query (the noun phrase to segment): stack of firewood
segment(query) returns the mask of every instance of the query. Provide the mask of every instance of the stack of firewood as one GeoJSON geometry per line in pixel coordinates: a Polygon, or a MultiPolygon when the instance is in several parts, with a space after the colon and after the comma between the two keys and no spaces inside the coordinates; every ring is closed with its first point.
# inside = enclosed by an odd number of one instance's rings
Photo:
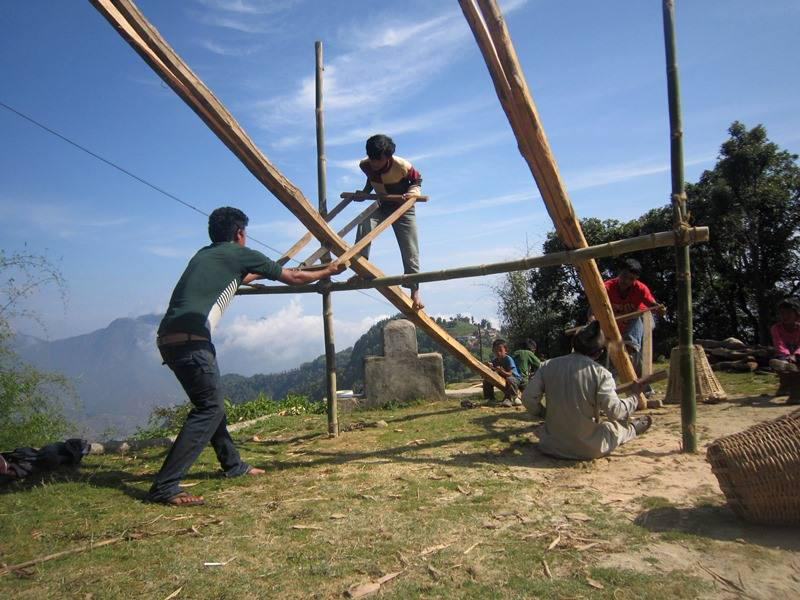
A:
{"type": "Polygon", "coordinates": [[[749,345],[735,338],[731,337],[724,340],[696,339],[695,343],[701,345],[704,349],[710,365],[715,370],[746,372],[769,369],[769,360],[774,356],[774,350],[772,346],[749,345]]]}

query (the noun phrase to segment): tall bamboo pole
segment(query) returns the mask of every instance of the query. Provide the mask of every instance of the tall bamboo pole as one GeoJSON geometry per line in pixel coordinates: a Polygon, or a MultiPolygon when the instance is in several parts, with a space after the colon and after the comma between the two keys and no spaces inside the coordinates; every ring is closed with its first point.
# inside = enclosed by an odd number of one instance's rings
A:
{"type": "MultiPolygon", "coordinates": [[[[326,363],[327,414],[329,435],[338,437],[338,417],[335,360],[335,353],[331,291],[322,291],[322,305],[326,363]]],[[[324,130],[322,94],[323,54],[321,41],[315,41],[316,69],[316,106],[315,111],[316,121],[317,163],[319,212],[322,218],[326,217],[327,211],[326,188],[326,163],[324,143],[324,130]]],[[[331,255],[328,251],[322,258],[322,263],[331,262],[331,255]]]]}
{"type": "MultiPolygon", "coordinates": [[[[458,0],[486,63],[498,97],[516,137],[521,154],[528,164],[559,237],[567,248],[587,247],[587,243],[558,170],[503,17],[495,0],[458,0]]],[[[621,336],[613,316],[613,311],[607,295],[599,269],[593,260],[575,265],[591,308],[609,342],[609,352],[622,383],[636,380],[635,371],[621,341],[621,336]]],[[[644,397],[639,397],[639,408],[646,407],[644,397]]]]}
{"type": "Polygon", "coordinates": [[[663,13],[670,125],[672,190],[672,200],[676,241],[676,278],[678,289],[678,318],[680,373],[682,378],[681,411],[683,452],[692,453],[697,452],[695,369],[692,349],[693,337],[691,279],[689,245],[686,234],[689,228],[684,184],[681,111],[675,39],[674,18],[674,0],[663,0],[663,13]]]}

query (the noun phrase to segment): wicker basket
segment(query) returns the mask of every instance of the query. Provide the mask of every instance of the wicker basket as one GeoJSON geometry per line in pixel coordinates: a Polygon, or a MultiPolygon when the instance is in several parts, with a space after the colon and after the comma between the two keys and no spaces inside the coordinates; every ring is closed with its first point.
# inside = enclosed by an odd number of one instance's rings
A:
{"type": "MultiPolygon", "coordinates": [[[[703,403],[712,404],[727,400],[727,395],[716,377],[709,364],[704,349],[699,345],[693,345],[693,357],[695,368],[695,379],[696,401],[703,403]]],[[[671,352],[668,384],[664,400],[664,404],[677,404],[681,403],[682,376],[680,365],[679,347],[674,347],[671,352]]]]}
{"type": "Polygon", "coordinates": [[[800,409],[779,418],[758,424],[742,432],[723,437],[713,442],[707,450],[707,458],[729,504],[737,515],[748,521],[765,524],[800,524],[800,409]]]}

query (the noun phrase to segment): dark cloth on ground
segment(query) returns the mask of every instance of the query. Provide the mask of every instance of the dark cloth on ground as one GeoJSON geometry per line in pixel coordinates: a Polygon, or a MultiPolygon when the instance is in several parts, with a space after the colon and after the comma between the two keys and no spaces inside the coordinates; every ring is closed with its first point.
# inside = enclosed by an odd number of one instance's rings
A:
{"type": "Polygon", "coordinates": [[[6,464],[4,466],[7,473],[0,473],[0,483],[6,483],[17,479],[21,479],[35,473],[53,470],[63,466],[78,466],[84,457],[89,453],[90,445],[87,440],[74,438],[68,440],[47,445],[39,449],[28,447],[18,448],[12,451],[0,453],[6,464]]]}

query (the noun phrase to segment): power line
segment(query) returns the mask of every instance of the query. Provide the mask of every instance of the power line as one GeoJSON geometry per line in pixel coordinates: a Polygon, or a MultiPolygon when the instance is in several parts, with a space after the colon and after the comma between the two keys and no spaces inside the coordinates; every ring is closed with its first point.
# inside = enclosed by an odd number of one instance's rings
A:
{"type": "MultiPolygon", "coordinates": [[[[111,167],[123,173],[167,197],[204,216],[210,216],[205,211],[187,202],[108,159],[98,154],[47,126],[1,101],[0,106],[32,124],[53,135],[111,167]]],[[[271,250],[280,256],[284,255],[281,251],[259,240],[248,234],[248,238],[253,242],[271,250]]],[[[380,303],[388,302],[361,290],[356,291],[380,303]]],[[[291,258],[295,263],[301,264],[297,259],[291,258]]]]}

